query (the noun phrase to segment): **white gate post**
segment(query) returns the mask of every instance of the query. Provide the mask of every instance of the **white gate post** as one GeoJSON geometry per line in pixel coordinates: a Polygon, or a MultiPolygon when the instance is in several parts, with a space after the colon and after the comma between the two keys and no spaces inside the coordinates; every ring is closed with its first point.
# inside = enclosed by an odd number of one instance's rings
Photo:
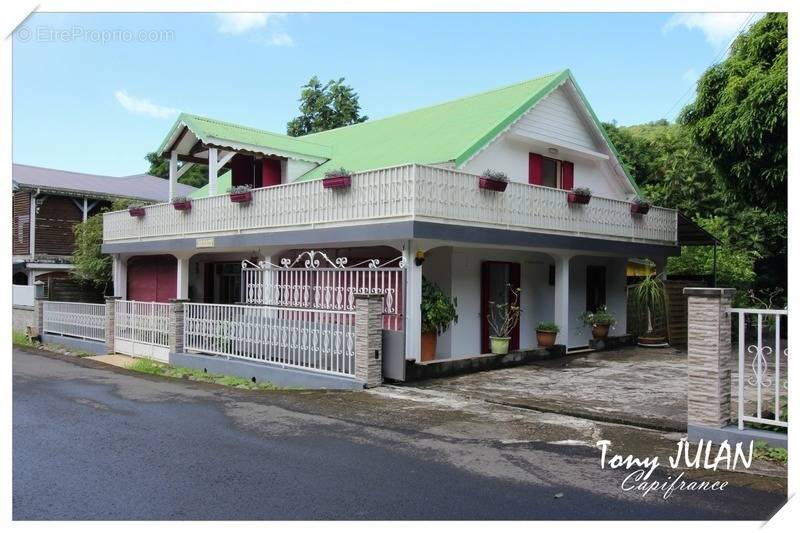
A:
{"type": "Polygon", "coordinates": [[[704,433],[704,429],[718,429],[729,425],[731,420],[731,325],[729,309],[734,289],[724,288],[685,288],[684,293],[688,298],[688,380],[687,385],[688,407],[688,431],[690,440],[707,438],[708,432],[704,433]]]}
{"type": "Polygon", "coordinates": [[[355,378],[365,382],[366,387],[376,387],[382,384],[382,334],[383,312],[383,296],[378,294],[355,294],[355,378]]]}
{"type": "Polygon", "coordinates": [[[119,296],[107,296],[105,299],[105,340],[106,348],[109,354],[115,354],[115,309],[117,300],[122,298],[119,296]]]}

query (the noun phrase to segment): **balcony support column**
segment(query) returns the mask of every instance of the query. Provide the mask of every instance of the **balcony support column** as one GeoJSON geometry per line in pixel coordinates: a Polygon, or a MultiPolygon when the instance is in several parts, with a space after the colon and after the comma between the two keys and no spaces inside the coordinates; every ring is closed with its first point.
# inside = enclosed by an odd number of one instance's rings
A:
{"type": "Polygon", "coordinates": [[[180,300],[189,300],[189,277],[190,271],[189,266],[191,255],[176,255],[177,263],[177,291],[176,298],[180,300]]]}
{"type": "Polygon", "coordinates": [[[170,154],[169,171],[169,196],[168,201],[171,201],[175,197],[177,180],[178,168],[178,154],[176,150],[172,150],[170,154]]]}
{"type": "Polygon", "coordinates": [[[217,194],[218,163],[218,150],[214,147],[208,148],[208,170],[209,182],[208,186],[209,196],[213,196],[217,194]]]}
{"type": "Polygon", "coordinates": [[[406,293],[404,314],[405,318],[405,358],[420,361],[421,353],[421,320],[420,313],[422,286],[422,266],[414,264],[417,248],[413,240],[405,241],[403,252],[403,258],[406,270],[406,293]]]}
{"type": "Polygon", "coordinates": [[[127,299],[127,256],[120,254],[113,254],[112,265],[113,292],[115,296],[123,299],[127,299]]]}
{"type": "Polygon", "coordinates": [[[571,255],[558,255],[554,257],[555,261],[555,284],[554,291],[555,295],[554,308],[554,321],[560,328],[564,335],[563,342],[569,348],[569,333],[571,330],[569,321],[570,315],[569,305],[570,265],[571,255]]]}

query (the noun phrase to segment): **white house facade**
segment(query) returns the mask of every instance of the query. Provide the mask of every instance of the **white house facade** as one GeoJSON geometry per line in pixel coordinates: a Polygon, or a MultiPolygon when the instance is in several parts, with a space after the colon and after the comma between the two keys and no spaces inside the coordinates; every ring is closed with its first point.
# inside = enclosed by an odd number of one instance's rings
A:
{"type": "MultiPolygon", "coordinates": [[[[569,71],[563,71],[504,88],[388,118],[296,138],[190,115],[181,115],[158,151],[171,159],[170,185],[192,164],[209,164],[209,185],[182,210],[169,203],[150,205],[141,213],[117,212],[104,214],[104,251],[113,255],[116,295],[126,301],[166,302],[172,298],[187,300],[187,328],[207,340],[209,324],[230,321],[240,324],[238,348],[217,349],[198,342],[183,348],[188,351],[253,359],[254,342],[241,332],[260,326],[242,322],[243,307],[316,312],[352,312],[352,294],[366,292],[384,296],[384,350],[406,360],[420,360],[420,302],[423,275],[456,300],[459,319],[437,340],[436,359],[471,357],[488,351],[487,300],[505,300],[508,285],[521,288],[521,318],[511,342],[514,351],[535,347],[538,321],[555,321],[561,328],[559,342],[572,349],[588,346],[591,329],[580,329],[579,314],[604,304],[617,316],[617,332],[626,332],[626,265],[630,258],[649,258],[662,268],[667,257],[679,253],[677,212],[653,206],[645,215],[631,212],[637,189],[569,71]],[[506,173],[510,180],[503,192],[481,188],[481,176],[487,168],[506,173]],[[326,171],[341,167],[349,170],[348,184],[330,189],[321,179],[326,171]],[[223,189],[230,185],[251,185],[247,200],[238,203],[223,189]],[[591,200],[585,205],[569,202],[574,188],[591,188],[591,200]]],[[[261,336],[257,343],[290,342],[261,336]]],[[[294,314],[289,327],[308,320],[294,314]]]]}

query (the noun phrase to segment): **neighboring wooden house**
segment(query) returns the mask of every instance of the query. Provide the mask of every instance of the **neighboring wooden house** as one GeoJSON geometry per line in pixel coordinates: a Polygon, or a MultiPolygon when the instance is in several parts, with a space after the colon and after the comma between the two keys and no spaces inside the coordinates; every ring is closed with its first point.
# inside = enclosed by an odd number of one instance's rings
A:
{"type": "MultiPolygon", "coordinates": [[[[74,250],[74,226],[104,208],[109,207],[115,198],[126,198],[155,202],[168,200],[169,183],[163,179],[145,174],[122,177],[101,176],[19,164],[13,164],[12,239],[13,285],[18,286],[33,286],[35,281],[46,281],[51,278],[66,278],[72,268],[71,256],[74,250]]],[[[179,193],[188,194],[194,191],[193,187],[178,185],[179,193]]],[[[19,288],[20,299],[25,290],[19,288]]]]}
{"type": "MultiPolygon", "coordinates": [[[[592,329],[578,330],[579,314],[605,304],[617,315],[617,333],[626,332],[626,272],[629,258],[650,258],[661,272],[667,256],[680,254],[677,212],[653,206],[646,215],[633,212],[638,189],[570,72],[566,70],[469,97],[381,119],[296,138],[198,116],[182,113],[156,152],[171,159],[170,183],[175,187],[179,176],[195,163],[209,165],[209,185],[195,193],[189,210],[177,210],[169,205],[149,206],[141,218],[122,212],[104,214],[104,251],[113,254],[116,295],[128,300],[165,302],[170,298],[191,299],[185,332],[186,350],[296,366],[283,352],[291,348],[318,370],[341,373],[321,359],[323,350],[315,341],[317,319],[303,318],[322,308],[336,315],[325,324],[348,324],[354,293],[370,292],[384,295],[384,357],[420,360],[420,306],[423,275],[458,300],[458,322],[438,338],[437,359],[469,357],[488,351],[487,300],[508,301],[507,284],[522,288],[520,323],[512,333],[512,349],[534,348],[539,320],[555,321],[562,328],[558,341],[572,348],[587,346],[592,329]],[[511,178],[504,191],[484,189],[480,177],[486,168],[504,172],[511,178]],[[224,194],[228,185],[249,185],[254,188],[244,204],[224,194]],[[572,203],[573,188],[590,187],[593,196],[587,205],[572,203]],[[326,172],[343,167],[353,174],[347,179],[322,184],[326,172]],[[282,308],[311,310],[274,324],[282,308]],[[237,302],[262,306],[263,312],[231,305],[237,302]]],[[[351,353],[341,331],[330,336],[338,358],[351,353]]]]}

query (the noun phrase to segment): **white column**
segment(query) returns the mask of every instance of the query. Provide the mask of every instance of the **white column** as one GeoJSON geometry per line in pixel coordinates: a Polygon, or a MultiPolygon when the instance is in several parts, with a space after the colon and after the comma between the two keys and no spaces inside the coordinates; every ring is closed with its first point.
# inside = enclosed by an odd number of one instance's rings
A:
{"type": "Polygon", "coordinates": [[[83,206],[82,210],[83,214],[83,222],[86,222],[88,215],[88,201],[87,197],[83,197],[83,206]]]}
{"type": "Polygon", "coordinates": [[[413,241],[406,241],[403,252],[403,256],[406,266],[406,295],[405,302],[406,308],[404,313],[405,317],[405,349],[406,359],[420,360],[421,326],[420,308],[421,304],[422,278],[422,266],[415,265],[415,257],[417,249],[413,241]]]}
{"type": "Polygon", "coordinates": [[[189,266],[190,256],[177,256],[177,290],[176,299],[188,299],[189,295],[189,266]]]}
{"type": "Polygon", "coordinates": [[[208,165],[209,187],[208,186],[209,196],[217,195],[218,160],[218,149],[213,147],[208,149],[208,165]]]}
{"type": "Polygon", "coordinates": [[[178,155],[176,150],[172,150],[170,155],[169,172],[169,196],[168,201],[171,201],[175,197],[177,181],[178,161],[178,155]]]}
{"type": "Polygon", "coordinates": [[[112,267],[112,276],[114,287],[114,295],[127,300],[127,257],[120,254],[113,254],[112,267]]]}
{"type": "Polygon", "coordinates": [[[569,299],[569,266],[571,256],[567,255],[555,256],[555,281],[554,322],[560,327],[562,334],[562,342],[569,347],[570,318],[569,299]]]}
{"type": "Polygon", "coordinates": [[[32,259],[35,255],[35,249],[36,227],[36,197],[38,193],[31,193],[30,198],[29,231],[29,237],[30,255],[32,259]]]}

